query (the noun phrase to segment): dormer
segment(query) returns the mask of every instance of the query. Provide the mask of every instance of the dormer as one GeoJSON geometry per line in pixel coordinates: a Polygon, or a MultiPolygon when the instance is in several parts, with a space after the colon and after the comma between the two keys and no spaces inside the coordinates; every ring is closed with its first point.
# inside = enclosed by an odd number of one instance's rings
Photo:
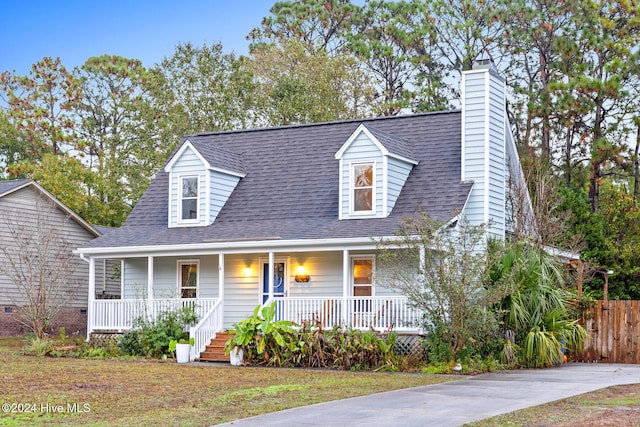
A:
{"type": "Polygon", "coordinates": [[[165,171],[169,173],[168,228],[183,227],[206,226],[212,224],[229,197],[245,173],[241,157],[239,154],[186,140],[177,151],[165,167],[165,171]]]}
{"type": "Polygon", "coordinates": [[[390,214],[401,191],[412,169],[418,162],[413,154],[407,141],[378,130],[370,125],[361,124],[351,135],[336,153],[335,158],[340,161],[339,170],[339,219],[351,219],[384,218],[390,214]]]}

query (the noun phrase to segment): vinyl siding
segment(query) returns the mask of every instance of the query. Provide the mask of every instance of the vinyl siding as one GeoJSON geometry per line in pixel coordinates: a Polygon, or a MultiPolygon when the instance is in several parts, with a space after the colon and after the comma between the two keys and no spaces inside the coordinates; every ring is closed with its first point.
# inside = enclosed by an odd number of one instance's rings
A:
{"type": "Polygon", "coordinates": [[[464,140],[462,158],[463,180],[474,180],[474,185],[464,211],[465,218],[473,225],[490,224],[490,233],[497,237],[504,237],[505,223],[505,188],[506,184],[505,155],[505,138],[504,83],[501,78],[485,70],[463,74],[463,128],[464,140]]]}
{"type": "Polygon", "coordinates": [[[364,133],[360,133],[358,137],[354,140],[345,152],[342,158],[342,198],[341,202],[342,208],[342,218],[353,218],[384,217],[383,206],[383,156],[379,149],[364,133]],[[367,215],[353,215],[350,213],[351,205],[351,165],[354,163],[364,163],[367,162],[375,162],[375,187],[374,200],[376,208],[375,214],[367,215]]]}
{"type": "Polygon", "coordinates": [[[412,169],[412,165],[394,158],[388,158],[387,193],[387,210],[386,215],[390,214],[410,173],[412,169]]]}
{"type": "MultiPolygon", "coordinates": [[[[330,252],[276,253],[276,261],[283,259],[288,263],[287,297],[334,297],[338,298],[343,296],[343,252],[330,252]],[[310,278],[310,282],[295,282],[296,268],[302,264],[310,278]]],[[[267,254],[259,254],[225,255],[225,276],[224,327],[229,328],[252,314],[256,306],[262,303],[260,276],[262,264],[267,258],[267,254]],[[247,275],[244,269],[248,267],[251,272],[247,275]]],[[[218,298],[218,255],[188,257],[162,257],[154,258],[154,297],[159,298],[174,298],[177,294],[177,264],[179,260],[200,260],[199,297],[204,298],[218,298]]],[[[125,261],[125,298],[146,298],[147,258],[130,258],[125,261]]],[[[375,296],[399,295],[392,290],[386,287],[381,283],[376,283],[374,291],[375,296]]],[[[350,255],[370,255],[371,251],[355,251],[350,255]]]]}
{"type": "Polygon", "coordinates": [[[252,314],[255,307],[261,303],[260,298],[259,280],[260,268],[258,264],[258,255],[225,255],[225,279],[224,320],[224,328],[230,328],[235,323],[239,322],[252,314]],[[246,275],[244,271],[245,267],[250,267],[252,274],[246,275]]]}
{"type": "Polygon", "coordinates": [[[125,260],[123,269],[124,281],[124,287],[123,298],[128,299],[147,298],[147,275],[148,271],[146,258],[133,258],[125,260]]]}
{"type": "Polygon", "coordinates": [[[179,159],[175,162],[171,171],[169,187],[170,194],[169,219],[169,227],[190,226],[202,226],[206,225],[207,200],[207,184],[208,174],[204,164],[192,149],[188,148],[182,154],[179,159]],[[180,198],[180,176],[199,176],[199,185],[198,189],[199,195],[199,220],[197,224],[190,223],[188,224],[181,224],[178,217],[180,211],[178,205],[180,198]]]}
{"type": "MultiPolygon", "coordinates": [[[[31,187],[26,187],[0,198],[0,244],[10,248],[16,246],[8,228],[7,220],[11,221],[15,218],[20,218],[20,223],[28,226],[37,224],[38,212],[45,215],[47,225],[61,230],[61,237],[68,242],[71,250],[84,245],[88,241],[96,237],[72,219],[68,219],[65,213],[57,207],[49,209],[49,200],[44,198],[39,192],[31,187]]],[[[78,257],[74,256],[72,260],[72,274],[68,281],[67,296],[65,307],[77,307],[86,308],[88,299],[88,263],[78,257]]],[[[0,304],[11,305],[21,305],[25,302],[22,293],[4,272],[0,276],[0,304]]],[[[8,267],[8,262],[4,255],[0,252],[0,264],[8,267]]]]}
{"type": "Polygon", "coordinates": [[[213,222],[240,180],[240,178],[238,177],[222,173],[213,170],[210,174],[210,194],[211,194],[209,207],[210,213],[209,225],[213,222]]]}

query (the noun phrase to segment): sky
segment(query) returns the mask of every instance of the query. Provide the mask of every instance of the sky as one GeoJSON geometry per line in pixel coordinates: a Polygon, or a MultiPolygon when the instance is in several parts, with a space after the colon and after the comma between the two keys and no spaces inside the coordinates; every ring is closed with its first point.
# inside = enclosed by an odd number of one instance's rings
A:
{"type": "Polygon", "coordinates": [[[258,26],[276,0],[84,0],[3,0],[2,23],[0,27],[0,71],[10,71],[20,75],[28,74],[32,65],[46,56],[59,57],[68,69],[82,65],[89,57],[107,54],[139,59],[145,67],[150,67],[173,54],[175,46],[180,43],[190,42],[198,46],[204,44],[221,43],[225,52],[247,53],[248,43],[245,37],[251,29],[258,26]]]}

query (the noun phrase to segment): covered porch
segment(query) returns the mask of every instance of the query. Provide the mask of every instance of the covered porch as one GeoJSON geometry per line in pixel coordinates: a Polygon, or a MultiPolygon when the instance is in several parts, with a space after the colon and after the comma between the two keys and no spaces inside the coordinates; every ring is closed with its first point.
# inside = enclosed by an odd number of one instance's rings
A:
{"type": "Polygon", "coordinates": [[[95,332],[122,332],[132,328],[137,318],[155,319],[162,311],[188,306],[193,307],[200,321],[188,331],[194,340],[193,355],[199,354],[216,334],[229,328],[235,323],[251,315],[256,306],[275,303],[277,319],[324,328],[345,327],[383,331],[393,330],[400,333],[420,333],[423,314],[411,306],[406,296],[397,293],[374,281],[375,251],[370,247],[349,249],[325,248],[321,251],[305,249],[294,250],[286,249],[263,252],[215,252],[205,251],[180,254],[127,255],[121,257],[121,299],[96,299],[96,257],[89,258],[90,270],[88,316],[88,334],[95,332]]]}

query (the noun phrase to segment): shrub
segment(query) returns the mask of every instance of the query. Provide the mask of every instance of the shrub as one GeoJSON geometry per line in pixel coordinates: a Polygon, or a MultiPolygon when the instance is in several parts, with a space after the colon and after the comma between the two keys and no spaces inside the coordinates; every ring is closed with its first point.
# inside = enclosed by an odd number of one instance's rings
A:
{"type": "Polygon", "coordinates": [[[156,319],[149,321],[143,318],[137,319],[134,323],[134,329],[123,336],[118,344],[123,354],[128,355],[139,355],[150,357],[159,358],[166,355],[170,355],[169,344],[172,340],[188,339],[188,334],[185,329],[198,320],[193,307],[189,306],[174,310],[161,311],[156,319]]]}
{"type": "Polygon", "coordinates": [[[24,351],[27,354],[38,356],[44,356],[50,354],[53,349],[54,345],[52,341],[46,336],[41,338],[33,334],[27,335],[27,345],[24,351]]]}
{"type": "Polygon", "coordinates": [[[256,307],[252,316],[235,325],[231,331],[233,335],[225,345],[228,354],[234,346],[242,346],[245,364],[296,367],[310,367],[361,370],[365,369],[388,370],[398,370],[402,359],[393,352],[396,337],[394,333],[383,335],[370,331],[336,328],[325,330],[305,324],[298,328],[289,321],[275,321],[276,306],[256,307]]]}
{"type": "Polygon", "coordinates": [[[118,345],[122,354],[129,356],[143,356],[143,350],[140,338],[140,331],[136,330],[130,330],[122,336],[119,340],[118,345]]]}

